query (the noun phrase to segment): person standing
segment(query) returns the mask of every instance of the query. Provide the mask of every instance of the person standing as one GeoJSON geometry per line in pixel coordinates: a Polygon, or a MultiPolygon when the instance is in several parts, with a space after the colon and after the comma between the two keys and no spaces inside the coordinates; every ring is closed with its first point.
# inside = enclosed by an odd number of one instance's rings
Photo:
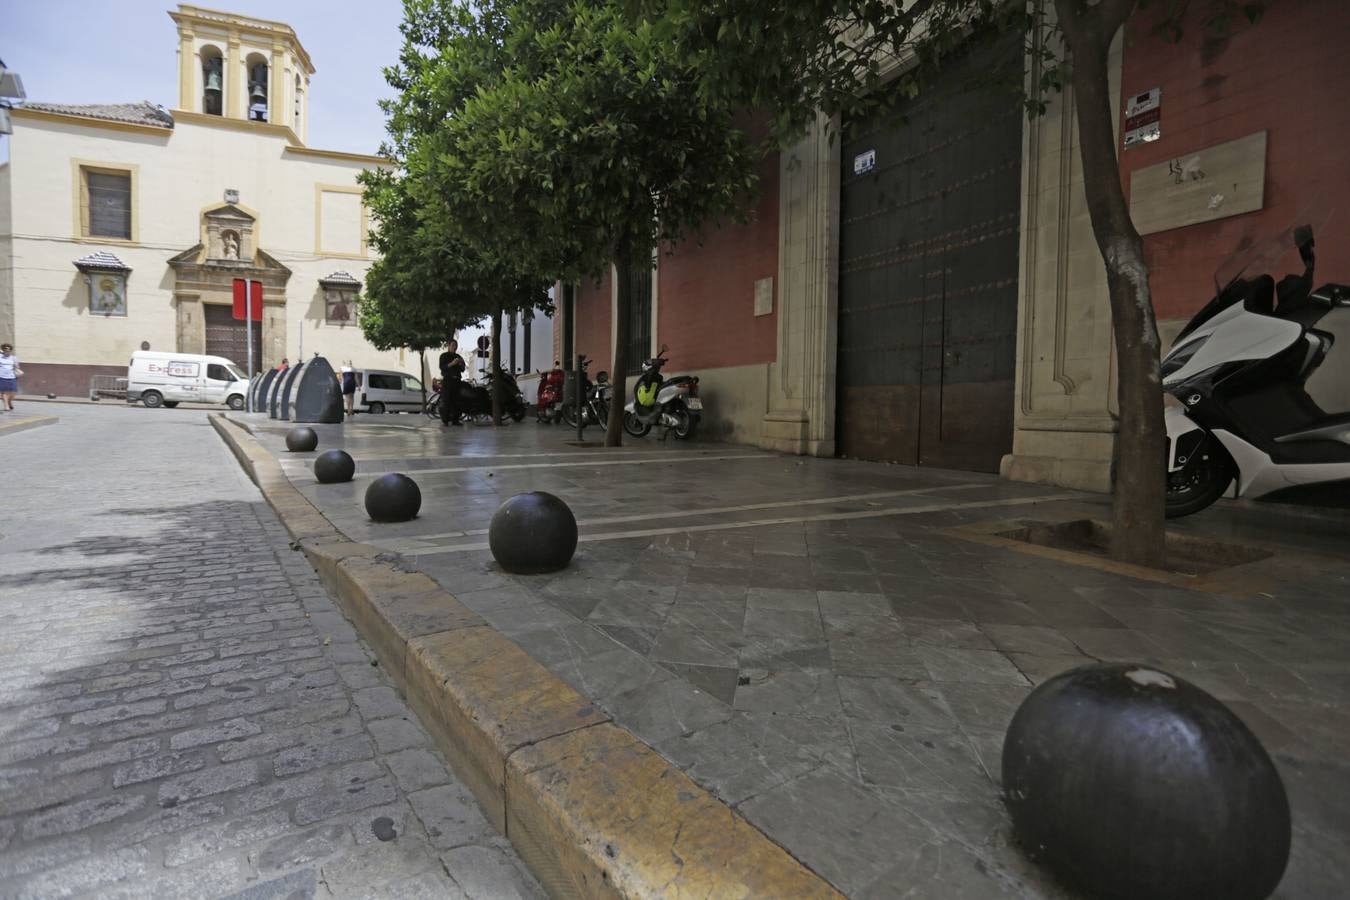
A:
{"type": "Polygon", "coordinates": [[[23,374],[18,361],[12,352],[12,345],[4,342],[0,347],[0,400],[3,400],[3,409],[7,412],[13,410],[13,399],[18,390],[17,378],[23,374]]]}
{"type": "Polygon", "coordinates": [[[276,369],[279,373],[286,371],[289,367],[289,363],[287,358],[283,358],[280,362],[276,367],[276,369]]]}
{"type": "Polygon", "coordinates": [[[439,367],[442,378],[440,413],[442,425],[460,425],[459,390],[462,377],[467,367],[464,358],[457,353],[458,343],[452,337],[447,344],[447,350],[439,356],[439,367]]]}
{"type": "Polygon", "coordinates": [[[349,363],[341,366],[341,389],[344,397],[346,416],[354,416],[354,397],[356,390],[356,375],[352,367],[349,363]]]}

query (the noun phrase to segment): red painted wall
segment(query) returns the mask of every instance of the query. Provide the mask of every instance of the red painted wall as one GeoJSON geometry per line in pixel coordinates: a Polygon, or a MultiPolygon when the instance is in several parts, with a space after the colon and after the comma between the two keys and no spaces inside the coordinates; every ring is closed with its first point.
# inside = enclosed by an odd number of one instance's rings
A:
{"type": "Polygon", "coordinates": [[[590,357],[593,361],[588,369],[593,377],[600,370],[608,371],[612,365],[612,271],[607,272],[598,285],[588,279],[583,279],[576,292],[576,305],[577,327],[575,340],[577,353],[590,357]]]}
{"type": "MultiPolygon", "coordinates": [[[[1128,195],[1130,171],[1262,130],[1268,131],[1264,206],[1263,210],[1145,236],[1155,309],[1160,319],[1188,318],[1213,295],[1213,271],[1247,239],[1260,239],[1288,223],[1310,206],[1334,210],[1317,234],[1317,283],[1350,283],[1350,71],[1346,58],[1350,42],[1350,3],[1345,0],[1278,0],[1256,26],[1238,25],[1227,39],[1216,39],[1194,16],[1179,45],[1147,34],[1151,19],[1143,13],[1130,22],[1124,51],[1122,97],[1162,87],[1161,139],[1121,152],[1122,176],[1128,195]]],[[[1302,270],[1292,246],[1274,277],[1302,270]]]]}
{"type": "Polygon", "coordinates": [[[774,152],[758,165],[759,192],[747,223],[710,225],[659,258],[658,342],[669,345],[670,372],[770,362],[776,359],[778,302],[777,297],[779,156],[774,152]],[[774,278],[773,313],[754,317],[754,282],[762,278],[774,278]]]}

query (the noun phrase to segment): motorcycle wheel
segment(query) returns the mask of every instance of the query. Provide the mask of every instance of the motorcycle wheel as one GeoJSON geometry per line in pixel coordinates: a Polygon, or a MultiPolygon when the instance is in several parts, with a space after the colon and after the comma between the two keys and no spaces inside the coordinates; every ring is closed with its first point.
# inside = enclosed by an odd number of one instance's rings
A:
{"type": "Polygon", "coordinates": [[[510,410],[509,415],[513,422],[517,423],[521,422],[525,418],[526,412],[525,408],[523,404],[514,404],[510,410]]]}
{"type": "Polygon", "coordinates": [[[651,424],[645,424],[639,419],[635,413],[627,412],[624,417],[623,426],[625,432],[634,437],[644,437],[651,431],[651,424]]]}
{"type": "Polygon", "coordinates": [[[682,440],[687,440],[691,438],[695,432],[698,424],[698,419],[692,416],[687,409],[681,408],[674,411],[673,415],[677,418],[677,423],[673,429],[676,438],[682,440]]]}
{"type": "Polygon", "coordinates": [[[1168,474],[1165,504],[1165,514],[1167,518],[1177,518],[1201,511],[1221,497],[1236,475],[1236,468],[1222,446],[1211,436],[1206,436],[1194,452],[1195,456],[1183,470],[1168,474]]]}
{"type": "Polygon", "coordinates": [[[563,407],[562,416],[563,423],[570,428],[575,428],[577,424],[577,416],[575,406],[570,405],[563,407]]]}

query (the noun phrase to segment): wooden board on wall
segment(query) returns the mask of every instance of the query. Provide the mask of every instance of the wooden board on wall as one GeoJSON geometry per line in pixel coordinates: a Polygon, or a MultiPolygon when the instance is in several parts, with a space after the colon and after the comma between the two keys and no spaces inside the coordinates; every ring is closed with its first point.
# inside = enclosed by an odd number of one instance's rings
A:
{"type": "Polygon", "coordinates": [[[1244,137],[1175,157],[1131,173],[1130,210],[1137,232],[1144,235],[1258,210],[1263,206],[1267,131],[1260,131],[1244,137]]]}

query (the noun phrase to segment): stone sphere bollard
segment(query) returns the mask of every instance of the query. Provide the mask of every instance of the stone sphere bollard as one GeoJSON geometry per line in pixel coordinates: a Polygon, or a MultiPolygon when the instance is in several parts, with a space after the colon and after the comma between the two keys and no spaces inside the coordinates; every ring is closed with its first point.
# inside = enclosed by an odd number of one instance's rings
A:
{"type": "Polygon", "coordinates": [[[378,477],[368,486],[365,496],[365,507],[371,519],[378,522],[399,522],[411,520],[416,517],[421,505],[421,492],[415,481],[404,474],[390,473],[378,477]]]}
{"type": "Polygon", "coordinates": [[[1030,694],[1015,714],[1006,736],[1002,758],[1003,791],[1023,850],[1090,896],[1117,898],[1218,898],[1252,900],[1268,897],[1277,887],[1288,861],[1291,836],[1290,812],[1284,786],[1269,756],[1248,728],[1223,704],[1196,686],[1143,665],[1115,664],[1079,667],[1050,679],[1030,694]]]}
{"type": "Polygon", "coordinates": [[[318,446],[318,435],[312,428],[306,427],[291,428],[286,437],[286,445],[289,451],[296,452],[306,452],[313,451],[318,446]]]}
{"type": "Polygon", "coordinates": [[[489,544],[492,554],[504,570],[515,573],[538,573],[565,568],[574,554],[578,538],[578,527],[571,509],[559,498],[546,492],[531,492],[515,495],[504,502],[493,515],[489,527],[489,544]]]}
{"type": "Polygon", "coordinates": [[[313,469],[317,481],[324,484],[348,482],[352,480],[355,472],[355,463],[352,457],[343,450],[331,449],[323,452],[315,460],[313,469]]]}

